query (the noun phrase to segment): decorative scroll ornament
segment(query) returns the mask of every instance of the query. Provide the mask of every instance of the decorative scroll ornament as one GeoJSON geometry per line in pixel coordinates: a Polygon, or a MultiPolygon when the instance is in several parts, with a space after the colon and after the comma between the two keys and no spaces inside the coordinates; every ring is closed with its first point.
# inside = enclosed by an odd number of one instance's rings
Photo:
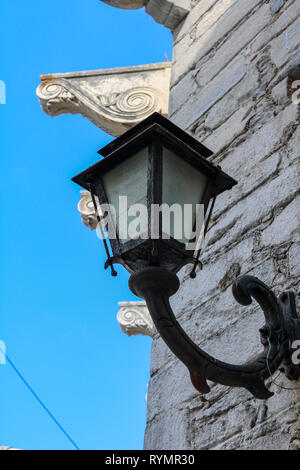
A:
{"type": "Polygon", "coordinates": [[[69,113],[75,114],[78,110],[80,103],[79,99],[63,80],[60,80],[52,82],[50,81],[46,81],[37,89],[37,94],[44,108],[45,112],[51,116],[54,116],[62,114],[69,113]]]}
{"type": "Polygon", "coordinates": [[[171,67],[170,62],[155,64],[141,66],[112,69],[41,76],[42,82],[37,89],[37,94],[43,110],[51,116],[55,116],[67,113],[75,114],[80,113],[106,132],[114,136],[119,136],[138,123],[155,112],[168,116],[168,110],[171,67]]]}
{"type": "MultiPolygon", "coordinates": [[[[82,197],[78,204],[78,210],[81,216],[82,222],[86,226],[91,230],[95,230],[98,223],[92,199],[90,192],[86,190],[80,191],[82,197]]],[[[95,197],[99,214],[101,214],[101,210],[98,198],[95,197]]]]}
{"type": "Polygon", "coordinates": [[[130,89],[122,93],[111,93],[108,97],[104,95],[100,95],[98,96],[101,106],[102,111],[113,118],[117,119],[122,115],[126,114],[127,119],[142,120],[154,112],[162,113],[161,104],[161,96],[159,92],[153,88],[147,87],[138,87],[136,88],[130,89]]]}
{"type": "Polygon", "coordinates": [[[117,315],[117,319],[120,325],[122,331],[129,336],[141,334],[142,335],[153,337],[153,322],[152,320],[145,302],[141,301],[135,302],[119,302],[120,309],[117,315]]]}

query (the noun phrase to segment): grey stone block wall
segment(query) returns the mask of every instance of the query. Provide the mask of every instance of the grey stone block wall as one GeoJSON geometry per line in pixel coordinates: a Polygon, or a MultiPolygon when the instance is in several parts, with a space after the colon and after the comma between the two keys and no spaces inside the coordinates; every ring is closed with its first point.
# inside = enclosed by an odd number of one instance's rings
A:
{"type": "MultiPolygon", "coordinates": [[[[298,0],[275,1],[243,0],[194,0],[192,11],[174,33],[174,62],[172,76],[170,119],[188,131],[215,152],[211,160],[240,182],[235,188],[219,197],[202,256],[204,266],[194,281],[189,278],[187,269],[180,273],[182,281],[180,291],[172,299],[172,305],[180,322],[190,335],[204,350],[228,362],[241,363],[254,357],[261,349],[258,330],[264,323],[262,312],[254,302],[250,307],[242,307],[234,301],[231,292],[231,281],[239,274],[253,274],[269,285],[277,294],[284,289],[293,289],[299,294],[300,256],[300,242],[299,219],[300,214],[299,159],[300,149],[299,106],[291,101],[289,71],[300,63],[300,4],[298,0]]],[[[145,449],[300,449],[300,393],[279,389],[271,384],[270,388],[276,394],[267,401],[256,400],[246,391],[212,384],[212,391],[203,397],[191,385],[187,369],[178,361],[156,334],[153,340],[145,449]]],[[[281,375],[275,374],[277,382],[287,387],[295,386],[281,375]]]]}

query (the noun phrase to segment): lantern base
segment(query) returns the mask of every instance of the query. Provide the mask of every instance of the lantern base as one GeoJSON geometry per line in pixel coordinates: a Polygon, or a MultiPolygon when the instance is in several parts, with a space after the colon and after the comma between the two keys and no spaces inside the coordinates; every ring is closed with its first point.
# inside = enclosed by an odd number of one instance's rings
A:
{"type": "Polygon", "coordinates": [[[131,274],[139,272],[152,267],[159,267],[168,272],[178,273],[184,266],[190,264],[194,267],[191,268],[191,277],[196,278],[196,268],[198,267],[202,270],[202,262],[194,256],[194,252],[192,251],[184,253],[179,250],[174,248],[174,242],[172,243],[165,240],[157,240],[155,245],[156,253],[154,256],[153,240],[149,239],[144,241],[139,245],[125,252],[109,258],[108,259],[104,266],[106,270],[112,264],[120,264],[131,274]]]}

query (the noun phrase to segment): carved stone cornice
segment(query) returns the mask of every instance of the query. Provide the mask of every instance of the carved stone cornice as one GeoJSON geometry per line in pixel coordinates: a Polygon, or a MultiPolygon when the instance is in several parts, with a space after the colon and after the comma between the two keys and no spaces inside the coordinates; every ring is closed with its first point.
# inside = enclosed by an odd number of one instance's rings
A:
{"type": "Polygon", "coordinates": [[[105,3],[111,6],[123,9],[128,9],[132,10],[141,8],[145,5],[146,1],[147,0],[101,0],[105,3]]]}
{"type": "Polygon", "coordinates": [[[152,320],[145,302],[143,301],[137,301],[135,302],[119,302],[120,309],[117,315],[117,319],[120,325],[122,331],[129,336],[141,334],[142,335],[153,337],[153,322],[152,320]]]}
{"type": "Polygon", "coordinates": [[[41,83],[37,89],[37,94],[43,110],[51,116],[55,116],[67,113],[75,114],[79,113],[109,134],[116,137],[120,135],[153,113],[158,112],[166,116],[168,115],[169,90],[170,86],[171,62],[165,62],[156,64],[91,71],[46,75],[41,75],[41,83]]]}
{"type": "Polygon", "coordinates": [[[125,9],[132,9],[132,10],[141,8],[145,6],[146,8],[146,12],[150,14],[156,22],[157,22],[172,30],[181,22],[191,9],[191,0],[100,0],[105,3],[114,7],[125,9]]]}

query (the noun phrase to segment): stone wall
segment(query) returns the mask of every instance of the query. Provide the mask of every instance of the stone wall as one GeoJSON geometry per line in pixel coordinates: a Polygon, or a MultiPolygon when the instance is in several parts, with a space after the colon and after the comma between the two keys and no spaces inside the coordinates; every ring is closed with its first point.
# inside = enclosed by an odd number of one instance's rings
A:
{"type": "MultiPolygon", "coordinates": [[[[261,1],[257,0],[194,0],[191,12],[174,32],[174,59],[169,117],[175,123],[187,130],[216,153],[211,160],[240,182],[237,187],[218,198],[215,211],[202,257],[204,266],[194,281],[189,278],[187,269],[181,272],[182,284],[179,293],[172,298],[172,305],[180,322],[191,336],[204,350],[227,362],[240,363],[253,358],[261,349],[258,331],[265,321],[257,303],[245,308],[235,302],[231,293],[231,282],[239,274],[253,274],[270,286],[278,294],[284,289],[293,289],[299,293],[300,258],[299,216],[300,212],[299,174],[300,130],[299,125],[299,107],[291,99],[291,80],[297,76],[300,59],[300,2],[296,0],[261,1]]],[[[210,394],[201,397],[191,384],[187,370],[155,334],[152,350],[151,378],[149,386],[147,426],[145,436],[145,449],[300,449],[300,393],[280,389],[271,384],[270,388],[276,394],[266,402],[255,399],[245,390],[213,385],[210,394]]],[[[288,387],[296,386],[276,373],[277,382],[288,387]]]]}

